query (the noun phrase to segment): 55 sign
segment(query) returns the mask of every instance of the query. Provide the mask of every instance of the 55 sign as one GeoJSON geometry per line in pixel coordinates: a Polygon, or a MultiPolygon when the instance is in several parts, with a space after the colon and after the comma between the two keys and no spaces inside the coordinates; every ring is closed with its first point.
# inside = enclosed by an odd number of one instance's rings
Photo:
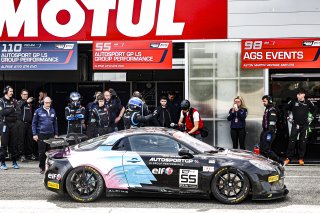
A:
{"type": "Polygon", "coordinates": [[[192,188],[197,189],[198,187],[198,170],[180,169],[179,176],[179,187],[182,188],[192,188]]]}
{"type": "Polygon", "coordinates": [[[320,66],[320,62],[318,59],[320,55],[320,39],[311,39],[268,39],[246,40],[242,40],[242,51],[241,55],[242,59],[242,69],[254,69],[269,68],[273,69],[296,68],[315,68],[320,66]]]}

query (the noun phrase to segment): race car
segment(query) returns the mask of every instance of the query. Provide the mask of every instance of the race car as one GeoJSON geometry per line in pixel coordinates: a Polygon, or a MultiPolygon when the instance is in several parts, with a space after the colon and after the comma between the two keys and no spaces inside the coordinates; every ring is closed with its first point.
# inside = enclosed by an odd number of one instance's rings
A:
{"type": "Polygon", "coordinates": [[[116,132],[88,140],[76,145],[47,152],[46,168],[44,180],[44,184],[47,189],[59,193],[68,193],[74,200],[82,202],[92,202],[103,195],[110,196],[130,196],[141,195],[170,197],[170,196],[214,198],[223,203],[234,204],[242,202],[251,193],[253,200],[265,200],[283,198],[289,193],[284,183],[284,168],[278,163],[248,151],[240,150],[231,150],[212,146],[196,139],[187,134],[177,130],[159,127],[143,127],[116,132]]]}

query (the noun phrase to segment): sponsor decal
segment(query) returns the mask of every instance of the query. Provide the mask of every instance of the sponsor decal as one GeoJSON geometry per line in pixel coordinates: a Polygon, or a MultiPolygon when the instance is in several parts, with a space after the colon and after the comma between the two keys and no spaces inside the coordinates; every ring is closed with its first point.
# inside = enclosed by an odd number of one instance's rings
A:
{"type": "Polygon", "coordinates": [[[170,167],[166,167],[168,168],[153,168],[152,171],[153,174],[162,174],[171,175],[173,173],[173,169],[170,167]]]}
{"type": "Polygon", "coordinates": [[[128,191],[127,190],[115,189],[107,189],[107,192],[112,193],[128,193],[128,191]]]}
{"type": "Polygon", "coordinates": [[[203,171],[206,172],[214,172],[214,167],[210,166],[203,166],[203,171]]]}
{"type": "Polygon", "coordinates": [[[270,176],[268,177],[268,181],[269,183],[278,181],[279,179],[279,175],[273,175],[275,176],[270,176]]]}
{"type": "Polygon", "coordinates": [[[162,158],[154,157],[150,159],[149,162],[150,165],[177,165],[194,164],[198,164],[200,163],[199,160],[190,159],[172,158],[162,158]]]}
{"type": "Polygon", "coordinates": [[[49,188],[59,189],[59,183],[56,183],[49,181],[48,180],[47,185],[49,188]]]}
{"type": "Polygon", "coordinates": [[[215,164],[215,160],[209,160],[208,163],[211,164],[215,164]]]}
{"type": "Polygon", "coordinates": [[[198,170],[180,169],[179,176],[179,187],[182,188],[191,188],[195,189],[198,188],[198,170]]]}
{"type": "Polygon", "coordinates": [[[48,179],[55,180],[56,180],[60,181],[61,179],[61,175],[59,174],[49,173],[48,175],[48,179]]]}

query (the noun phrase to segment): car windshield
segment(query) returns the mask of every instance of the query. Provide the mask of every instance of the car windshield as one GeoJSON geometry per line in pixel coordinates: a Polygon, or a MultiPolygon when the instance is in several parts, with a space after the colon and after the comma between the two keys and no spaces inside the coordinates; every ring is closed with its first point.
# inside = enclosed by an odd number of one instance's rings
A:
{"type": "Polygon", "coordinates": [[[189,135],[182,132],[177,132],[173,134],[173,138],[174,137],[178,139],[183,141],[196,149],[200,152],[202,153],[207,152],[212,152],[210,151],[216,152],[218,151],[217,148],[216,148],[201,141],[189,135]]]}
{"type": "Polygon", "coordinates": [[[104,142],[106,141],[109,136],[110,135],[105,135],[103,136],[97,137],[83,142],[75,146],[74,147],[75,150],[87,150],[92,149],[100,145],[104,142]]]}

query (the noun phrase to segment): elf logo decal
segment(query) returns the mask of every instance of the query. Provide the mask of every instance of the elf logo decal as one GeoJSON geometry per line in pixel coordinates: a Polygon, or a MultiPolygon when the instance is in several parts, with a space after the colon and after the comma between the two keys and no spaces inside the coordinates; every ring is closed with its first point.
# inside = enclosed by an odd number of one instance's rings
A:
{"type": "Polygon", "coordinates": [[[173,173],[173,169],[169,167],[165,168],[156,168],[152,169],[152,173],[155,174],[162,174],[171,175],[173,173]]]}
{"type": "Polygon", "coordinates": [[[55,180],[61,181],[59,180],[61,180],[61,176],[62,175],[58,174],[49,173],[48,175],[48,179],[55,180]]]}
{"type": "Polygon", "coordinates": [[[184,169],[180,169],[179,178],[179,187],[182,188],[198,188],[198,170],[192,170],[184,169]]]}

